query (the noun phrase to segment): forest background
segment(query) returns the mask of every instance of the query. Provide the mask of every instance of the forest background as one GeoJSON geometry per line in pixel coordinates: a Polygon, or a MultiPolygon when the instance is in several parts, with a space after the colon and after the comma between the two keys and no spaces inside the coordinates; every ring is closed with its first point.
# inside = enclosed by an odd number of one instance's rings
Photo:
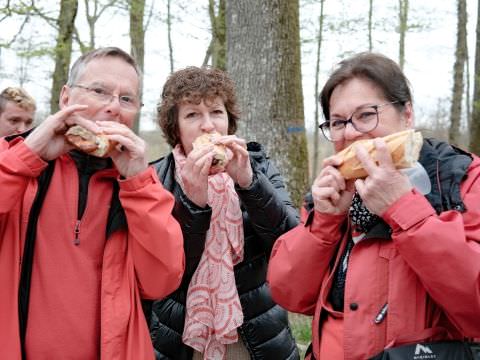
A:
{"type": "MultiPolygon", "coordinates": [[[[207,64],[227,70],[236,82],[243,115],[238,135],[263,144],[284,175],[293,198],[299,204],[325,156],[331,154],[331,146],[318,131],[318,124],[324,121],[317,100],[319,91],[335,64],[351,54],[363,51],[380,52],[396,60],[404,70],[412,85],[417,127],[427,136],[435,136],[480,154],[480,51],[479,0],[430,0],[410,2],[406,0],[107,0],[0,0],[0,90],[9,85],[22,86],[35,97],[38,104],[36,121],[40,122],[58,108],[58,94],[67,77],[69,66],[81,53],[98,46],[118,46],[132,53],[137,59],[144,72],[143,100],[145,104],[136,124],[136,130],[149,144],[149,159],[154,160],[170,151],[155,123],[156,106],[163,84],[170,72],[192,65],[200,66],[207,64]]],[[[308,319],[296,317],[293,327],[301,348],[310,338],[308,319]]]]}

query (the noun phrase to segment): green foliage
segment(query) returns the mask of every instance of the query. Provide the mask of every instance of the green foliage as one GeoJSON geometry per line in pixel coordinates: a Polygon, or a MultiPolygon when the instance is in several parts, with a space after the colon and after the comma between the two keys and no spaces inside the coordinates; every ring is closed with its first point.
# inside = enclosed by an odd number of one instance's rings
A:
{"type": "Polygon", "coordinates": [[[297,314],[290,313],[289,316],[290,323],[292,330],[293,335],[295,338],[297,343],[304,345],[308,345],[311,340],[311,317],[309,317],[297,314]]]}
{"type": "Polygon", "coordinates": [[[16,52],[17,56],[29,59],[37,57],[49,56],[49,57],[53,58],[55,53],[55,49],[50,45],[44,42],[45,43],[41,43],[35,44],[35,48],[31,49],[27,48],[21,49],[23,48],[18,48],[16,52]]]}

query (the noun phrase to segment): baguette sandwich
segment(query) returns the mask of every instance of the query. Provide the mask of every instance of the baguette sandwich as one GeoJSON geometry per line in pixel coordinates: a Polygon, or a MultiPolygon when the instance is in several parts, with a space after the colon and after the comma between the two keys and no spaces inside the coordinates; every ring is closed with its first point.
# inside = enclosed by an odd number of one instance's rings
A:
{"type": "MultiPolygon", "coordinates": [[[[382,138],[386,143],[394,164],[397,169],[409,168],[413,166],[418,160],[420,152],[423,142],[423,138],[420,132],[410,129],[388,135],[382,138]]],[[[368,175],[361,163],[356,157],[354,147],[358,144],[366,148],[372,158],[376,160],[376,150],[373,139],[366,139],[357,141],[336,154],[335,157],[339,157],[344,160],[338,168],[340,172],[345,179],[350,179],[363,178],[368,175]]]]}
{"type": "Polygon", "coordinates": [[[105,135],[101,134],[96,134],[79,125],[74,125],[68,129],[65,135],[67,141],[78,149],[90,155],[98,157],[107,157],[110,151],[116,146],[116,142],[110,141],[105,135]]]}
{"type": "Polygon", "coordinates": [[[192,145],[194,149],[197,149],[212,144],[214,145],[214,155],[211,166],[210,174],[212,174],[224,171],[226,165],[228,161],[226,151],[226,147],[221,144],[213,144],[215,138],[221,136],[219,133],[215,132],[213,133],[203,134],[195,139],[192,145]]]}

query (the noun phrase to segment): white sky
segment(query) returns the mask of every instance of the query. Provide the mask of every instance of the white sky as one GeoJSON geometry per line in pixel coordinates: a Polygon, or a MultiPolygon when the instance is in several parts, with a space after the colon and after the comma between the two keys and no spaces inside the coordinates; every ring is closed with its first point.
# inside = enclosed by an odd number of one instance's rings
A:
{"type": "MultiPolygon", "coordinates": [[[[441,102],[448,114],[456,38],[456,0],[425,0],[421,1],[410,1],[409,24],[429,25],[427,29],[408,32],[406,39],[406,60],[405,71],[412,84],[418,123],[429,122],[441,102]]],[[[337,28],[335,32],[324,30],[324,41],[322,47],[321,74],[320,85],[326,80],[329,71],[345,54],[368,50],[367,20],[368,0],[326,0],[325,5],[325,26],[333,26],[337,28]],[[354,31],[345,31],[339,35],[339,28],[346,28],[344,21],[349,21],[354,31]]],[[[210,37],[206,0],[193,0],[183,9],[173,0],[172,11],[175,17],[172,25],[175,69],[202,63],[210,37]]],[[[166,24],[153,18],[146,33],[146,47],[144,93],[144,106],[142,114],[142,129],[155,128],[152,118],[161,89],[169,71],[166,24]]],[[[313,125],[314,103],[314,80],[316,45],[314,38],[318,30],[319,1],[309,4],[303,0],[300,15],[302,43],[302,67],[306,123],[309,130],[313,125]]],[[[398,35],[396,31],[398,0],[374,0],[374,15],[373,46],[375,50],[398,60],[398,35]]],[[[48,108],[53,62],[48,56],[30,60],[28,72],[31,80],[23,85],[37,100],[40,112],[45,113],[48,108]]],[[[129,50],[128,19],[125,15],[106,14],[102,17],[97,30],[97,46],[115,45],[129,50]]],[[[0,49],[0,89],[6,86],[18,84],[20,61],[12,50],[0,49]]],[[[48,44],[54,44],[55,31],[39,19],[26,25],[25,31],[35,43],[42,42],[48,44]]],[[[476,3],[468,1],[468,28],[470,59],[470,72],[473,73],[476,13],[476,3]]],[[[0,22],[0,40],[9,39],[18,29],[18,21],[0,22]]],[[[76,18],[84,42],[88,37],[87,26],[79,21],[84,13],[82,1],[76,18]]],[[[160,8],[164,2],[155,1],[155,15],[165,19],[166,9],[160,8]]],[[[73,59],[80,55],[77,49],[73,59]]],[[[152,0],[147,0],[148,8],[152,0]]]]}

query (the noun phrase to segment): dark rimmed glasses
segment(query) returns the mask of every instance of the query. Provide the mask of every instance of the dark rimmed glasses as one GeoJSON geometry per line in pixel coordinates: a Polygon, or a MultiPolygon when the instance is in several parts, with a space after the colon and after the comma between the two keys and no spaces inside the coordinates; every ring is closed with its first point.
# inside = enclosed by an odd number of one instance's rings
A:
{"type": "Polygon", "coordinates": [[[353,128],[357,131],[363,133],[367,133],[374,130],[378,126],[379,120],[379,116],[378,109],[384,106],[400,103],[398,101],[394,101],[377,105],[370,105],[361,107],[354,111],[348,119],[342,119],[332,118],[319,125],[319,127],[327,140],[332,141],[337,141],[343,138],[345,129],[348,123],[352,124],[353,128]]]}

